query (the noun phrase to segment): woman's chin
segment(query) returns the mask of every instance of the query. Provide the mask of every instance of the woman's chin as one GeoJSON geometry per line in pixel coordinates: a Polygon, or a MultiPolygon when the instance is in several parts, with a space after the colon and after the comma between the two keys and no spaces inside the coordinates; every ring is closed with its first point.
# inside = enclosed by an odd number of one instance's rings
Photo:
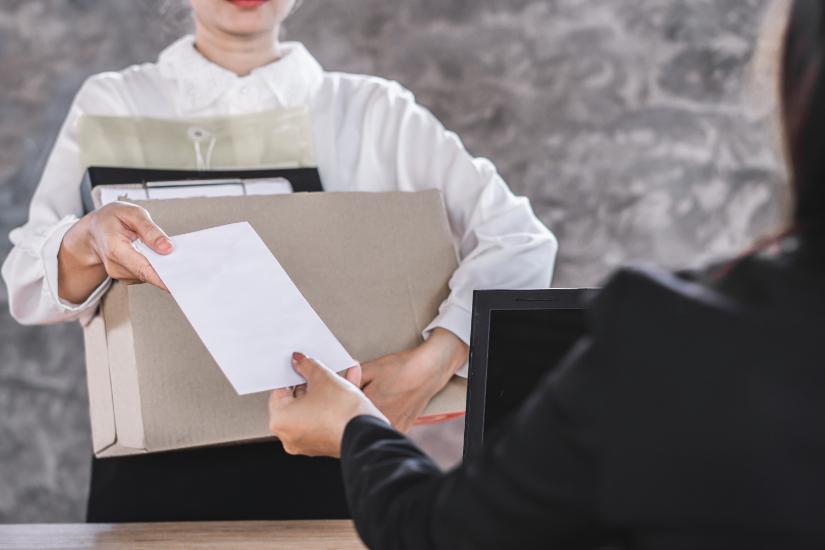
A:
{"type": "Polygon", "coordinates": [[[229,35],[240,38],[250,37],[255,37],[272,30],[272,25],[268,25],[260,19],[250,21],[238,20],[226,21],[222,22],[221,31],[229,35]]]}
{"type": "Polygon", "coordinates": [[[275,27],[279,21],[279,2],[272,0],[224,0],[228,9],[220,10],[223,12],[216,22],[222,27],[224,31],[237,36],[256,35],[275,27]]]}

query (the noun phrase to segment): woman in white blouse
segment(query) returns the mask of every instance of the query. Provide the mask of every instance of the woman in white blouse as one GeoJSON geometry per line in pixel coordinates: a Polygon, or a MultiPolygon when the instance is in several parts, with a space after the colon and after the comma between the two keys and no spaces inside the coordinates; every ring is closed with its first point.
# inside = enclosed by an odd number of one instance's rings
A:
{"type": "MultiPolygon", "coordinates": [[[[463,366],[468,354],[472,289],[547,287],[550,281],[557,247],[554,237],[535,217],[527,200],[513,195],[489,161],[471,157],[455,134],[449,132],[400,85],[374,77],[326,72],[301,44],[277,42],[281,23],[294,8],[295,0],[191,0],[197,30],[164,50],[157,61],[90,77],[78,92],[56,142],[31,205],[29,223],[11,233],[14,248],[2,267],[13,316],[23,324],[42,324],[90,318],[112,279],[138,280],[164,287],[146,260],[130,246],[138,237],[161,253],[174,253],[170,242],[141,207],[116,202],[84,216],[78,187],[84,170],[77,132],[77,121],[85,115],[171,119],[239,115],[300,106],[308,107],[315,160],[326,191],[410,191],[436,187],[443,192],[461,263],[450,282],[451,293],[427,329],[423,345],[363,364],[364,391],[397,427],[407,430],[432,396],[463,366]]],[[[254,519],[260,517],[336,517],[346,514],[336,465],[278,454],[271,446],[251,457],[250,445],[219,449],[94,462],[90,519],[101,521],[145,519],[254,519]],[[282,488],[311,477],[317,486],[330,485],[325,498],[296,486],[283,510],[259,510],[249,504],[217,505],[230,495],[211,481],[194,494],[192,487],[202,485],[196,475],[217,479],[226,461],[236,470],[254,471],[282,488]],[[320,497],[332,503],[326,510],[316,504],[320,497]],[[186,497],[173,495],[176,482],[186,497]],[[118,498],[135,500],[128,508],[118,498]]],[[[239,498],[254,501],[248,486],[239,498]]]]}

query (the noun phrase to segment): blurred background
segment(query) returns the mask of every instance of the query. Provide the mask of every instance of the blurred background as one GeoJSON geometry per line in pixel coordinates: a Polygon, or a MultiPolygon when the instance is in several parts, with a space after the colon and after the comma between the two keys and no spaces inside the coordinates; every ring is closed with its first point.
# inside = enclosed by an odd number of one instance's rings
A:
{"type": "MultiPolygon", "coordinates": [[[[457,131],[473,154],[490,158],[516,193],[528,196],[539,216],[562,241],[555,286],[597,285],[613,267],[627,261],[648,261],[684,268],[733,254],[779,224],[782,174],[772,119],[773,107],[764,90],[754,90],[753,66],[754,48],[768,0],[307,0],[286,25],[286,39],[303,41],[328,70],[375,74],[402,82],[451,129],[457,131]]],[[[28,204],[55,135],[75,92],[89,74],[154,60],[161,49],[191,27],[185,0],[2,0],[0,12],[0,260],[9,252],[8,231],[26,221],[28,204]]],[[[91,448],[81,336],[79,326],[20,327],[9,317],[6,290],[0,287],[0,522],[83,521],[91,448]]],[[[448,465],[461,455],[462,423],[416,430],[416,438],[448,465]]]]}

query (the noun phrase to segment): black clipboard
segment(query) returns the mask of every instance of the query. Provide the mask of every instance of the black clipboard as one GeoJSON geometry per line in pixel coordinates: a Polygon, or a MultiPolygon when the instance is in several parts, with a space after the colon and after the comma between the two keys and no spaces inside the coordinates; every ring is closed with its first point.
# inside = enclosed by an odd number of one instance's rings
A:
{"type": "Polygon", "coordinates": [[[81,195],[85,214],[93,211],[92,188],[103,185],[134,184],[148,184],[162,182],[183,181],[234,180],[246,180],[268,178],[283,178],[290,183],[293,192],[322,192],[323,188],[317,168],[264,169],[240,170],[210,170],[206,171],[153,169],[110,167],[93,167],[87,169],[81,182],[81,195]]]}

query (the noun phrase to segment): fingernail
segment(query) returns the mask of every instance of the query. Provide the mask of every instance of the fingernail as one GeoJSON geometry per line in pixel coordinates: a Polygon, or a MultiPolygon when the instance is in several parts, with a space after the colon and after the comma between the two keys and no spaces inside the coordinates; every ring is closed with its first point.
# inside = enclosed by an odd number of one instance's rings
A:
{"type": "Polygon", "coordinates": [[[157,240],[156,245],[159,252],[164,253],[170,252],[173,248],[171,241],[166,238],[162,237],[157,240]]]}
{"type": "Polygon", "coordinates": [[[292,355],[292,359],[297,362],[303,360],[307,357],[305,355],[299,352],[294,352],[292,355]]]}

